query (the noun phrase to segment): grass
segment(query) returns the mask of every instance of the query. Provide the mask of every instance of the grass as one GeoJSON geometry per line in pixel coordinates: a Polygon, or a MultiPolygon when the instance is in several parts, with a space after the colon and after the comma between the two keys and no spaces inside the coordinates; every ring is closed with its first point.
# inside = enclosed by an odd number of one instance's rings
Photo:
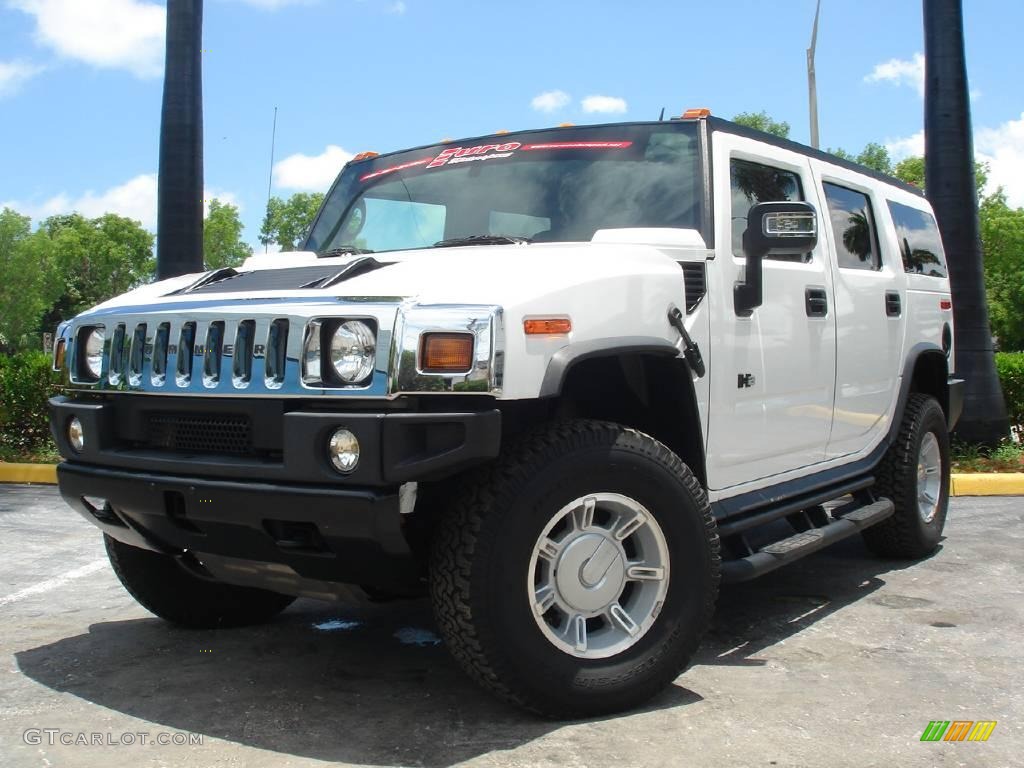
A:
{"type": "Polygon", "coordinates": [[[963,443],[954,442],[952,449],[952,472],[957,473],[987,473],[1024,472],[1024,445],[1008,440],[991,449],[963,443]]]}
{"type": "Polygon", "coordinates": [[[0,462],[42,464],[51,464],[59,462],[61,458],[53,445],[49,442],[32,450],[16,449],[0,445],[0,462]]]}

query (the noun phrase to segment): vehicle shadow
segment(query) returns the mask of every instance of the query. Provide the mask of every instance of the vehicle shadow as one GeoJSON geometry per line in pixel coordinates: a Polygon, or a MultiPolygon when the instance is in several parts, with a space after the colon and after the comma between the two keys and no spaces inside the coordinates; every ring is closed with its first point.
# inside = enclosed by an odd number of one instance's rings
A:
{"type": "MultiPolygon", "coordinates": [[[[565,725],[522,712],[491,697],[465,676],[438,641],[426,600],[347,606],[300,600],[270,625],[213,631],[188,631],[151,618],[91,624],[88,632],[15,654],[17,665],[25,675],[44,686],[157,725],[161,729],[185,731],[278,753],[329,761],[383,766],[402,765],[444,768],[482,755],[514,749],[565,725]]],[[[647,712],[700,702],[700,696],[675,684],[648,705],[647,712]]]]}
{"type": "MultiPolygon", "coordinates": [[[[796,634],[858,600],[871,600],[895,609],[918,607],[919,599],[895,595],[872,595],[885,585],[882,575],[916,565],[922,562],[881,559],[869,553],[859,537],[851,537],[815,554],[747,583],[722,585],[714,622],[694,660],[695,665],[763,666],[768,662],[757,657],[764,650],[796,634]]],[[[941,545],[930,557],[935,557],[942,549],[941,545]]]]}
{"type": "MultiPolygon", "coordinates": [[[[438,642],[425,600],[348,606],[299,601],[274,622],[260,627],[213,631],[188,631],[151,618],[92,624],[88,632],[15,654],[18,667],[28,677],[52,689],[167,728],[201,734],[283,754],[379,766],[412,765],[443,768],[485,754],[517,748],[565,725],[523,713],[492,698],[465,677],[438,642]]],[[[760,665],[759,652],[855,601],[864,599],[884,584],[879,575],[904,565],[871,558],[858,542],[844,542],[753,583],[724,587],[715,623],[694,664],[760,665]]],[[[703,700],[678,682],[653,701],[645,711],[679,707],[703,700]]]]}

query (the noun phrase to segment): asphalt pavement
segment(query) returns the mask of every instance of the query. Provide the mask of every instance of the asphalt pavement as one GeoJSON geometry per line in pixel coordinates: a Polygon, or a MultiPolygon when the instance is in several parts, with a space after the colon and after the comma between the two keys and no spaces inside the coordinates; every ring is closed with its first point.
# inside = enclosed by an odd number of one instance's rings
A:
{"type": "Polygon", "coordinates": [[[301,600],[266,626],[218,631],[181,630],[152,617],[125,593],[106,563],[99,532],[64,505],[53,487],[0,485],[0,766],[237,766],[273,768],[331,763],[376,766],[780,766],[1018,766],[1024,764],[1024,641],[1024,498],[955,498],[940,552],[914,564],[876,559],[854,538],[749,584],[724,587],[713,629],[690,670],[645,709],[602,719],[565,723],[542,720],[493,700],[463,676],[438,641],[426,601],[332,604],[301,600]],[[986,742],[921,742],[921,734],[931,721],[997,721],[986,742]]]}

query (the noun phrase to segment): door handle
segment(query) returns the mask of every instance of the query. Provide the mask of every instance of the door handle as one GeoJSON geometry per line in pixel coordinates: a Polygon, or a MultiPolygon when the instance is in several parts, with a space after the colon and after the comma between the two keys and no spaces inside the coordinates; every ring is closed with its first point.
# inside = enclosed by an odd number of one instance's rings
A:
{"type": "Polygon", "coordinates": [[[827,292],[824,287],[813,286],[806,288],[805,295],[805,299],[806,313],[808,317],[826,317],[828,313],[828,307],[827,292]]]}
{"type": "Polygon", "coordinates": [[[885,301],[886,315],[890,317],[897,317],[901,316],[901,299],[900,294],[896,291],[887,291],[885,295],[885,301]]]}

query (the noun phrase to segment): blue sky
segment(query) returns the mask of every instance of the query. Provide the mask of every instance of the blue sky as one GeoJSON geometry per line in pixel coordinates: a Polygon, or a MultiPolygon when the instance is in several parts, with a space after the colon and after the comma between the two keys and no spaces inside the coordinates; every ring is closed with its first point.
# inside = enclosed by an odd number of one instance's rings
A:
{"type": "MultiPolygon", "coordinates": [[[[383,152],[451,137],[558,124],[647,119],[705,105],[721,116],[762,109],[791,123],[795,140],[808,139],[805,59],[815,0],[687,2],[575,2],[463,3],[440,0],[206,0],[204,34],[205,166],[207,194],[239,204],[249,241],[255,243],[266,196],[273,109],[279,107],[274,194],[324,189],[350,154],[369,149],[383,152]]],[[[154,226],[164,23],[163,4],[149,0],[0,0],[0,202],[36,218],[76,208],[91,216],[110,209],[154,226]]],[[[920,0],[824,0],[817,60],[822,145],[857,151],[870,141],[886,142],[900,156],[922,147],[920,0]]],[[[1017,205],[1024,205],[1024,62],[1020,52],[1024,5],[1018,0],[974,0],[965,3],[967,45],[977,149],[1017,205]]]]}

